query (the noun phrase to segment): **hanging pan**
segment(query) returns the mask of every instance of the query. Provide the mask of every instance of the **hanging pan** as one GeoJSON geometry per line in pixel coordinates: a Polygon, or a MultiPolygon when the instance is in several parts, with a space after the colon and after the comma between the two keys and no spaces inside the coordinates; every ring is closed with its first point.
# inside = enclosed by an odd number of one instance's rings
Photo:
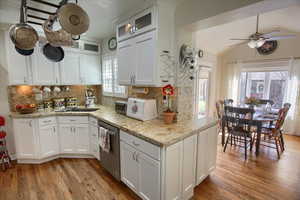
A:
{"type": "Polygon", "coordinates": [[[26,6],[26,1],[24,0],[22,0],[22,2],[20,10],[20,23],[14,25],[10,28],[9,33],[10,37],[12,41],[18,49],[27,50],[33,51],[31,50],[34,49],[34,48],[38,40],[38,35],[34,28],[29,25],[25,23],[24,14],[24,10],[26,6]]]}
{"type": "Polygon", "coordinates": [[[88,30],[89,28],[90,23],[88,14],[84,11],[81,7],[74,3],[65,3],[58,11],[58,19],[61,26],[64,30],[73,35],[80,35],[88,30]]]}
{"type": "Polygon", "coordinates": [[[33,54],[34,50],[34,49],[27,50],[21,49],[16,46],[15,47],[16,51],[20,54],[24,56],[29,56],[33,54]]]}
{"type": "Polygon", "coordinates": [[[51,45],[56,47],[61,46],[72,46],[73,44],[72,35],[64,30],[63,29],[55,30],[53,29],[54,25],[57,20],[57,15],[50,15],[43,25],[43,29],[46,37],[49,42],[51,45]]]}
{"type": "Polygon", "coordinates": [[[57,47],[53,46],[49,43],[47,43],[43,48],[43,53],[47,59],[49,59],[51,61],[55,62],[59,62],[63,60],[64,56],[64,49],[63,51],[62,47],[57,47]]]}

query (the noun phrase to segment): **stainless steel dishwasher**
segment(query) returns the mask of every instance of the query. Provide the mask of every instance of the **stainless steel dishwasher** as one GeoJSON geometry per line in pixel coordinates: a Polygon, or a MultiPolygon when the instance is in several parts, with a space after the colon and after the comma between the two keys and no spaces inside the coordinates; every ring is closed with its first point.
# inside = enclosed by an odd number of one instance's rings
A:
{"type": "Polygon", "coordinates": [[[99,128],[102,127],[108,130],[108,133],[110,137],[110,151],[108,152],[103,151],[100,147],[100,162],[101,166],[107,170],[110,174],[120,181],[120,144],[119,129],[104,122],[99,120],[98,123],[99,128]]]}

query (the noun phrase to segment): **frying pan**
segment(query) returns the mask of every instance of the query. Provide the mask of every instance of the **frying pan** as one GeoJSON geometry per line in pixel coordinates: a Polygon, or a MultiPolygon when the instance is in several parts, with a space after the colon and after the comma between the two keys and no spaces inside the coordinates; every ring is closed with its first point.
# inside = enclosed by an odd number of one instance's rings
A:
{"type": "Polygon", "coordinates": [[[33,54],[34,50],[34,49],[27,50],[21,49],[16,46],[15,47],[16,51],[20,54],[24,56],[28,56],[33,54]]]}
{"type": "Polygon", "coordinates": [[[17,48],[25,50],[30,50],[34,48],[38,40],[38,35],[34,28],[29,25],[25,23],[24,14],[24,9],[26,2],[26,0],[22,0],[22,2],[20,10],[20,23],[13,25],[10,29],[9,34],[12,41],[15,45],[17,48]]]}
{"type": "Polygon", "coordinates": [[[64,49],[63,51],[62,47],[57,47],[53,46],[49,43],[48,43],[44,46],[43,47],[43,53],[47,59],[49,59],[51,61],[55,62],[59,62],[63,60],[64,56],[64,49]]]}

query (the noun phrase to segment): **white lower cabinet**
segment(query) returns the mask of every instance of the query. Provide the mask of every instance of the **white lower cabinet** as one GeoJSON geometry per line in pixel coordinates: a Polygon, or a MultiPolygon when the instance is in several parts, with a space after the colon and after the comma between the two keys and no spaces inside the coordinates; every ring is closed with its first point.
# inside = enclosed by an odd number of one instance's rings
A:
{"type": "Polygon", "coordinates": [[[160,169],[161,171],[160,165],[160,161],[154,159],[130,145],[123,141],[121,141],[121,145],[120,149],[121,155],[121,179],[126,185],[143,199],[146,200],[159,200],[161,194],[160,189],[161,191],[161,183],[160,185],[161,178],[160,169]]]}
{"type": "Polygon", "coordinates": [[[60,124],[59,126],[60,144],[60,152],[62,153],[66,153],[66,154],[70,153],[74,153],[75,151],[75,138],[74,129],[72,124],[60,124]]]}
{"type": "Polygon", "coordinates": [[[47,125],[39,128],[40,149],[40,158],[45,158],[56,155],[59,153],[59,144],[58,135],[57,131],[56,124],[51,124],[53,125],[47,125]]]}
{"type": "Polygon", "coordinates": [[[36,131],[36,121],[32,119],[14,119],[13,123],[14,129],[14,135],[16,143],[16,147],[17,159],[36,159],[38,154],[38,137],[36,131]]]}
{"type": "Polygon", "coordinates": [[[218,127],[214,126],[203,131],[198,134],[198,143],[197,152],[198,150],[197,157],[197,167],[196,184],[198,185],[215,169],[216,165],[217,148],[218,134],[217,128],[218,127]]]}
{"type": "Polygon", "coordinates": [[[100,160],[100,155],[99,138],[99,130],[97,125],[97,119],[91,118],[89,121],[89,125],[90,131],[89,129],[90,135],[90,151],[93,156],[97,159],[100,160]]]}
{"type": "Polygon", "coordinates": [[[76,142],[75,143],[75,149],[76,153],[83,154],[90,154],[90,146],[89,148],[90,143],[89,132],[89,128],[88,124],[79,124],[74,126],[75,138],[76,142]]]}
{"type": "Polygon", "coordinates": [[[139,171],[138,167],[139,167],[135,157],[136,157],[136,152],[134,148],[124,142],[121,141],[120,145],[121,167],[121,180],[132,190],[137,193],[138,193],[139,190],[138,185],[139,178],[138,171],[139,171]]]}
{"type": "Polygon", "coordinates": [[[66,154],[90,154],[90,144],[89,129],[89,125],[87,124],[59,124],[60,146],[60,152],[66,154]]]}

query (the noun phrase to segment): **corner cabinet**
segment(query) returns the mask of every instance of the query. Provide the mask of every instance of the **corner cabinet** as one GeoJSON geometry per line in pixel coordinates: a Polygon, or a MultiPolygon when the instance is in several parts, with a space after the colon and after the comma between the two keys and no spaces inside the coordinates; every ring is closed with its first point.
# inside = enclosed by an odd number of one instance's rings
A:
{"type": "Polygon", "coordinates": [[[166,14],[163,9],[159,9],[155,6],[138,13],[130,19],[128,19],[121,23],[117,27],[117,35],[118,47],[117,51],[118,65],[118,83],[121,85],[146,86],[159,87],[166,84],[172,84],[174,81],[175,71],[174,66],[168,66],[165,61],[163,61],[161,56],[164,51],[169,51],[172,55],[172,37],[173,31],[171,25],[170,29],[165,28],[163,24],[158,22],[163,19],[164,15],[171,14],[171,12],[166,14]],[[174,75],[170,74],[174,72],[174,75]]]}

